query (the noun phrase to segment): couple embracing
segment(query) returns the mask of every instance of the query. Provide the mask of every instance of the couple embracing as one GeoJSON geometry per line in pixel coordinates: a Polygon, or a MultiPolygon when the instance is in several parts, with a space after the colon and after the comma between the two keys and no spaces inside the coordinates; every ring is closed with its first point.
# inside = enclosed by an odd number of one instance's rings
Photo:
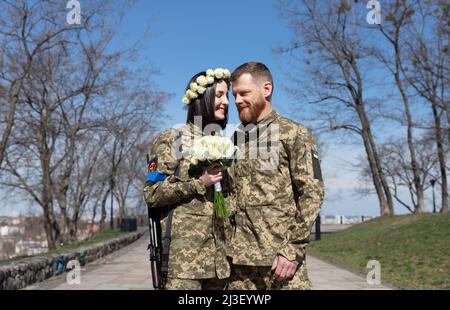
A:
{"type": "Polygon", "coordinates": [[[270,71],[263,63],[249,62],[240,66],[231,74],[229,70],[220,69],[201,72],[192,77],[187,86],[183,101],[187,107],[187,123],[182,129],[165,131],[154,140],[151,150],[147,157],[149,173],[144,190],[144,198],[147,203],[151,220],[160,220],[160,238],[166,240],[160,244],[160,257],[162,262],[157,266],[164,275],[164,288],[173,290],[228,289],[234,290],[297,289],[307,289],[311,287],[306,270],[306,248],[312,226],[319,213],[324,195],[324,189],[319,160],[313,136],[305,127],[278,114],[272,107],[273,79],[270,71]],[[241,152],[234,165],[226,169],[219,165],[212,165],[198,169],[194,168],[189,156],[193,141],[204,135],[218,135],[227,126],[230,86],[241,122],[231,139],[241,152]],[[221,184],[225,202],[229,210],[224,218],[216,217],[214,211],[214,189],[216,184],[221,184]]]}

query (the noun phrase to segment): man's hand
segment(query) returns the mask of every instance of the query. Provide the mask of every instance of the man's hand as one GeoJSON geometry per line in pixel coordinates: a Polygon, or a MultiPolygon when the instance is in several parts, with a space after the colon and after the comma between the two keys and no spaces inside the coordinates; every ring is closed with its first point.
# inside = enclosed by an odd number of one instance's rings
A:
{"type": "Polygon", "coordinates": [[[281,281],[289,279],[293,277],[297,269],[298,263],[297,261],[293,261],[293,262],[288,260],[284,257],[280,255],[277,255],[273,263],[272,267],[272,271],[274,271],[274,279],[278,281],[281,281]]]}

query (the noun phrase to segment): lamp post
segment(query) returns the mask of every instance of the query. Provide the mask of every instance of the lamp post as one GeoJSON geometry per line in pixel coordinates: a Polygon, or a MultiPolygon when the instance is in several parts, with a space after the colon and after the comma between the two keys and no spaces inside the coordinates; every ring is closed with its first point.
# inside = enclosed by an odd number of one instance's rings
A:
{"type": "Polygon", "coordinates": [[[321,240],[321,218],[320,214],[319,214],[316,219],[315,226],[315,240],[318,241],[316,240],[321,240]]]}
{"type": "Polygon", "coordinates": [[[432,191],[433,203],[433,213],[436,213],[435,195],[435,191],[434,188],[436,181],[437,180],[433,179],[429,181],[431,182],[430,183],[432,187],[432,191]]]}

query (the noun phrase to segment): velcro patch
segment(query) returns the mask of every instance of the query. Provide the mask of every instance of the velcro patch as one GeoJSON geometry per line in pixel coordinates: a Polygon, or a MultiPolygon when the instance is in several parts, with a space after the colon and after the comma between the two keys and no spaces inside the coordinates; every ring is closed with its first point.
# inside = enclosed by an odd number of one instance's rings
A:
{"type": "Polygon", "coordinates": [[[311,152],[312,157],[312,161],[313,167],[314,178],[318,180],[323,181],[321,168],[320,165],[320,160],[317,151],[313,150],[311,152]]]}
{"type": "Polygon", "coordinates": [[[155,157],[153,159],[148,162],[148,165],[147,172],[156,172],[158,167],[158,159],[159,158],[155,157]]]}

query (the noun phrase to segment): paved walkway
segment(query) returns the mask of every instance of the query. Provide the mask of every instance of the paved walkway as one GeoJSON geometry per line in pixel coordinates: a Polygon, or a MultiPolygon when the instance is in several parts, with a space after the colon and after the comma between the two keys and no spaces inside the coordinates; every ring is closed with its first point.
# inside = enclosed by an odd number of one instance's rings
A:
{"type": "Polygon", "coordinates": [[[69,285],[66,280],[66,275],[57,276],[46,281],[30,286],[24,289],[51,290],[148,290],[152,289],[152,285],[150,277],[150,266],[148,254],[146,250],[148,243],[148,233],[137,241],[113,253],[91,263],[81,268],[81,283],[69,285]]]}
{"type": "MultiPolygon", "coordinates": [[[[62,275],[28,287],[25,289],[50,290],[148,290],[152,289],[148,256],[146,249],[148,242],[147,234],[134,243],[120,250],[81,268],[81,283],[70,285],[66,283],[66,275],[62,275]]],[[[308,255],[308,271],[315,290],[326,290],[330,289],[343,290],[359,290],[390,289],[382,285],[370,285],[366,283],[365,277],[335,266],[308,255]]]]}
{"type": "Polygon", "coordinates": [[[313,290],[390,290],[390,287],[383,285],[371,285],[367,283],[365,276],[360,275],[348,270],[336,266],[332,264],[328,263],[310,255],[307,255],[307,268],[309,277],[313,285],[313,290]]]}

